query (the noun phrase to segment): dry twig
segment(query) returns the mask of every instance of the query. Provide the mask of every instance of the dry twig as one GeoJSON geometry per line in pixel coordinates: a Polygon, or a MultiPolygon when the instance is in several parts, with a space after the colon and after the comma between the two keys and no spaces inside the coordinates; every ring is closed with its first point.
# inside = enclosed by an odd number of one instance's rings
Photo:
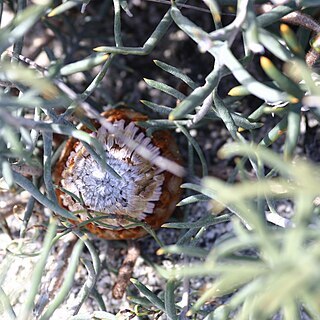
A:
{"type": "Polygon", "coordinates": [[[112,294],[115,299],[121,299],[123,296],[130,280],[133,270],[136,261],[140,254],[140,249],[136,241],[129,241],[129,244],[127,254],[119,270],[117,279],[114,285],[112,290],[112,294]]]}

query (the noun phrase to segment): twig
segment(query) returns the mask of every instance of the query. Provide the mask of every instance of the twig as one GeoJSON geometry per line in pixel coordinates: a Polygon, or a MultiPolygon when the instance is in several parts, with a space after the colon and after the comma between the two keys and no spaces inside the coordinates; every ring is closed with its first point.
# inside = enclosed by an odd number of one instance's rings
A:
{"type": "Polygon", "coordinates": [[[201,121],[207,114],[210,111],[212,107],[213,101],[212,94],[209,94],[207,98],[204,100],[202,105],[200,108],[192,118],[193,119],[188,120],[188,122],[187,126],[190,127],[195,124],[201,121]]]}
{"type": "Polygon", "coordinates": [[[23,175],[24,176],[40,177],[42,174],[42,168],[28,165],[26,164],[12,164],[11,167],[14,171],[23,175]]]}
{"type": "Polygon", "coordinates": [[[317,33],[320,33],[320,25],[310,16],[299,11],[295,11],[283,17],[282,17],[281,21],[292,24],[304,27],[304,28],[308,29],[317,33]]]}
{"type": "MultiPolygon", "coordinates": [[[[315,32],[317,36],[320,34],[320,24],[316,21],[310,16],[306,14],[304,14],[298,11],[295,11],[283,17],[281,20],[287,23],[293,24],[296,25],[301,26],[311,31],[315,32]]],[[[320,55],[315,49],[311,47],[311,48],[308,52],[305,57],[305,60],[308,66],[311,67],[315,64],[318,59],[319,59],[320,55]]]]}
{"type": "Polygon", "coordinates": [[[308,51],[308,52],[305,57],[306,62],[309,67],[312,67],[317,61],[319,57],[319,53],[317,52],[312,48],[308,51]]]}
{"type": "Polygon", "coordinates": [[[47,69],[39,65],[32,60],[20,54],[16,54],[15,52],[8,50],[7,49],[6,53],[10,58],[14,58],[20,62],[24,63],[25,65],[42,73],[44,73],[48,70],[47,69]]]}
{"type": "MultiPolygon", "coordinates": [[[[303,27],[311,31],[316,33],[316,35],[320,34],[320,24],[309,15],[303,13],[299,11],[295,11],[288,14],[281,18],[281,21],[287,23],[303,27]]],[[[308,51],[308,52],[305,57],[305,60],[308,66],[311,67],[315,64],[318,59],[319,59],[320,55],[317,51],[312,48],[308,51]]],[[[269,11],[275,6],[269,5],[264,5],[259,7],[259,12],[263,12],[264,13],[269,11]]]]}
{"type": "Polygon", "coordinates": [[[113,298],[117,299],[121,299],[123,296],[125,292],[131,277],[135,263],[140,254],[140,249],[138,246],[137,242],[130,241],[129,243],[128,250],[127,254],[119,270],[117,279],[113,287],[112,292],[113,298]]]}

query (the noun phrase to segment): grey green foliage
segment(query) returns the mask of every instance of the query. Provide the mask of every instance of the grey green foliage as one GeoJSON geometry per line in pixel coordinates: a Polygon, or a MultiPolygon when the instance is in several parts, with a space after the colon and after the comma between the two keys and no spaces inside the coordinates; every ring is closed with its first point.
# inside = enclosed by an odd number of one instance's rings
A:
{"type": "MultiPolygon", "coordinates": [[[[9,298],[0,285],[0,314],[10,319],[30,319],[49,252],[62,235],[71,231],[67,220],[74,215],[58,205],[51,173],[61,149],[53,153],[53,135],[57,134],[81,140],[97,161],[117,178],[122,179],[111,167],[105,165],[103,148],[98,140],[77,128],[74,123],[88,124],[89,118],[104,122],[99,110],[86,101],[97,91],[117,55],[145,56],[146,60],[161,40],[173,30],[168,27],[174,25],[196,43],[199,56],[206,54],[214,58],[214,64],[207,72],[202,83],[198,83],[169,61],[153,61],[160,71],[188,86],[187,94],[160,80],[145,79],[147,85],[176,100],[177,104],[163,105],[145,99],[135,108],[143,112],[146,107],[160,116],[139,124],[150,133],[159,129],[175,129],[186,139],[188,146],[187,172],[182,167],[160,159],[156,164],[178,175],[183,175],[190,180],[181,187],[186,190],[185,197],[177,204],[185,211],[185,221],[167,222],[163,227],[181,229],[181,234],[174,245],[164,246],[147,224],[132,220],[132,226],[143,226],[161,246],[158,253],[181,255],[182,264],[169,270],[153,265],[166,282],[163,292],[156,294],[135,278],[131,281],[141,295],[130,297],[131,305],[143,308],[145,317],[163,314],[169,319],[259,319],[269,319],[279,313],[285,319],[300,319],[302,311],[314,319],[320,319],[320,282],[319,265],[320,261],[319,210],[314,201],[318,194],[320,179],[319,165],[295,158],[301,127],[301,119],[305,112],[311,112],[319,121],[320,89],[316,82],[319,76],[304,59],[305,50],[296,36],[303,24],[298,25],[297,33],[280,27],[291,12],[317,12],[320,1],[285,1],[280,5],[271,6],[269,11],[261,13],[258,6],[271,1],[232,0],[228,1],[204,0],[204,5],[212,16],[212,30],[203,30],[197,21],[192,21],[183,11],[184,0],[172,1],[167,11],[144,43],[137,47],[127,47],[122,36],[121,22],[123,14],[132,15],[126,0],[114,0],[110,6],[114,11],[114,46],[107,43],[95,48],[96,53],[74,62],[60,62],[47,50],[52,65],[47,69],[34,65],[20,55],[29,31],[40,20],[61,36],[59,26],[51,24],[50,17],[63,16],[71,9],[91,5],[88,1],[72,0],[60,4],[43,1],[29,7],[24,0],[13,3],[15,16],[9,25],[0,30],[0,167],[1,175],[11,189],[19,192],[26,189],[32,196],[27,203],[20,231],[23,240],[36,200],[52,214],[64,221],[65,233],[57,236],[56,220],[52,219],[48,225],[38,264],[32,276],[32,286],[28,292],[20,313],[16,315],[9,298]],[[190,132],[194,128],[202,129],[217,122],[223,123],[233,143],[225,145],[220,155],[223,159],[237,157],[238,161],[227,182],[210,176],[211,169],[199,142],[190,132]],[[276,199],[289,199],[294,203],[295,213],[291,221],[283,228],[267,223],[266,211],[279,217],[273,204],[276,199]],[[205,237],[208,227],[231,220],[234,232],[208,250],[198,247],[200,239],[205,237]],[[95,77],[88,81],[83,93],[69,87],[67,77],[80,72],[85,73],[99,68],[95,77]],[[188,216],[188,206],[211,199],[215,209],[193,223],[188,216]],[[248,115],[235,110],[238,103],[249,94],[259,98],[262,104],[248,115]],[[247,70],[255,54],[264,55],[268,49],[268,58],[261,58],[261,65],[268,77],[261,80],[247,70]],[[203,292],[188,292],[188,280],[206,275],[212,280],[203,292]],[[229,74],[239,82],[228,93],[234,98],[219,96],[218,88],[229,74]],[[265,116],[271,113],[277,115],[275,124],[267,133],[261,134],[265,116]],[[27,165],[30,170],[43,172],[41,178],[34,174],[31,180],[15,169],[17,165],[27,165]],[[285,134],[283,156],[268,149],[285,134]],[[235,19],[226,25],[220,15],[227,11],[229,5],[235,12],[235,19]],[[226,297],[224,304],[212,309],[204,307],[216,299],[226,297]],[[234,53],[232,45],[236,42],[245,50],[240,58],[234,53]],[[194,162],[201,164],[201,179],[195,176],[194,162]],[[248,170],[254,173],[254,178],[248,179],[248,170]],[[13,44],[13,53],[5,52],[13,44]],[[11,88],[18,90],[19,94],[12,94],[11,88]],[[191,299],[181,299],[184,293],[191,299]],[[234,182],[237,175],[240,181],[234,182]]],[[[57,295],[38,319],[49,319],[66,297],[72,286],[77,266],[81,263],[85,266],[88,276],[79,294],[79,304],[75,307],[72,319],[118,319],[105,310],[103,300],[95,288],[101,269],[99,257],[91,242],[79,230],[74,232],[79,239],[73,250],[65,280],[57,295]],[[90,294],[95,297],[101,309],[91,314],[76,315],[90,294]],[[89,250],[91,261],[80,261],[83,244],[89,250]]],[[[1,13],[4,3],[0,1],[1,13]]]]}

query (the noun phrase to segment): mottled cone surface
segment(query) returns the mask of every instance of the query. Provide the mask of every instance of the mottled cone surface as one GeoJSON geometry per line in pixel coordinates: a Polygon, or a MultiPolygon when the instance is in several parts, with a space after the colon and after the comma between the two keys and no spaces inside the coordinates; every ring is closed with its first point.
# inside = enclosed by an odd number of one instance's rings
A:
{"type": "Polygon", "coordinates": [[[182,179],[169,172],[162,170],[136,152],[136,148],[142,145],[150,151],[151,159],[160,155],[181,164],[181,159],[173,135],[168,131],[155,131],[151,138],[147,137],[144,129],[136,125],[134,121],[144,121],[148,117],[128,109],[113,109],[102,114],[121,135],[112,133],[97,123],[93,123],[98,131],[92,132],[86,128],[81,128],[98,139],[102,144],[106,153],[106,161],[123,179],[118,179],[109,172],[101,168],[98,162],[93,158],[80,141],[73,138],[68,140],[55,169],[54,174],[55,183],[69,193],[56,189],[59,204],[79,217],[79,221],[71,221],[75,224],[93,218],[102,217],[94,222],[86,225],[87,229],[101,238],[110,239],[134,239],[145,235],[146,231],[141,227],[129,227],[136,221],[143,221],[155,229],[159,228],[172,214],[180,197],[180,186],[182,179]],[[125,137],[136,142],[136,147],[130,149],[121,137],[125,137]]]}

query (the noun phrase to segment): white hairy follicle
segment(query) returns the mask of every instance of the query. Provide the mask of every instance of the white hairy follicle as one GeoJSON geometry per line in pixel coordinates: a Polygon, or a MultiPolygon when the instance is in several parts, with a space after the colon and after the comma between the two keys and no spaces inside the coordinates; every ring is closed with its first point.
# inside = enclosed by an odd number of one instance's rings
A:
{"type": "MultiPolygon", "coordinates": [[[[133,150],[128,148],[120,137],[108,133],[104,127],[100,127],[96,133],[92,133],[103,145],[106,152],[107,164],[113,168],[123,179],[117,179],[107,171],[103,171],[99,165],[80,142],[70,154],[65,167],[62,173],[62,178],[61,183],[63,188],[72,193],[83,200],[84,206],[77,202],[69,195],[65,193],[62,196],[63,204],[71,211],[79,211],[80,218],[83,220],[89,219],[88,210],[92,216],[104,214],[115,214],[118,219],[106,219],[101,221],[110,225],[119,226],[124,226],[132,223],[124,218],[129,217],[138,219],[142,221],[148,215],[153,213],[156,202],[160,199],[164,177],[160,169],[156,167],[151,163],[143,158],[133,150]]],[[[124,120],[114,121],[113,125],[117,127],[117,131],[121,131],[127,138],[132,139],[140,145],[147,147],[156,157],[160,154],[160,149],[153,145],[151,140],[132,122],[126,125],[124,120]]]]}

